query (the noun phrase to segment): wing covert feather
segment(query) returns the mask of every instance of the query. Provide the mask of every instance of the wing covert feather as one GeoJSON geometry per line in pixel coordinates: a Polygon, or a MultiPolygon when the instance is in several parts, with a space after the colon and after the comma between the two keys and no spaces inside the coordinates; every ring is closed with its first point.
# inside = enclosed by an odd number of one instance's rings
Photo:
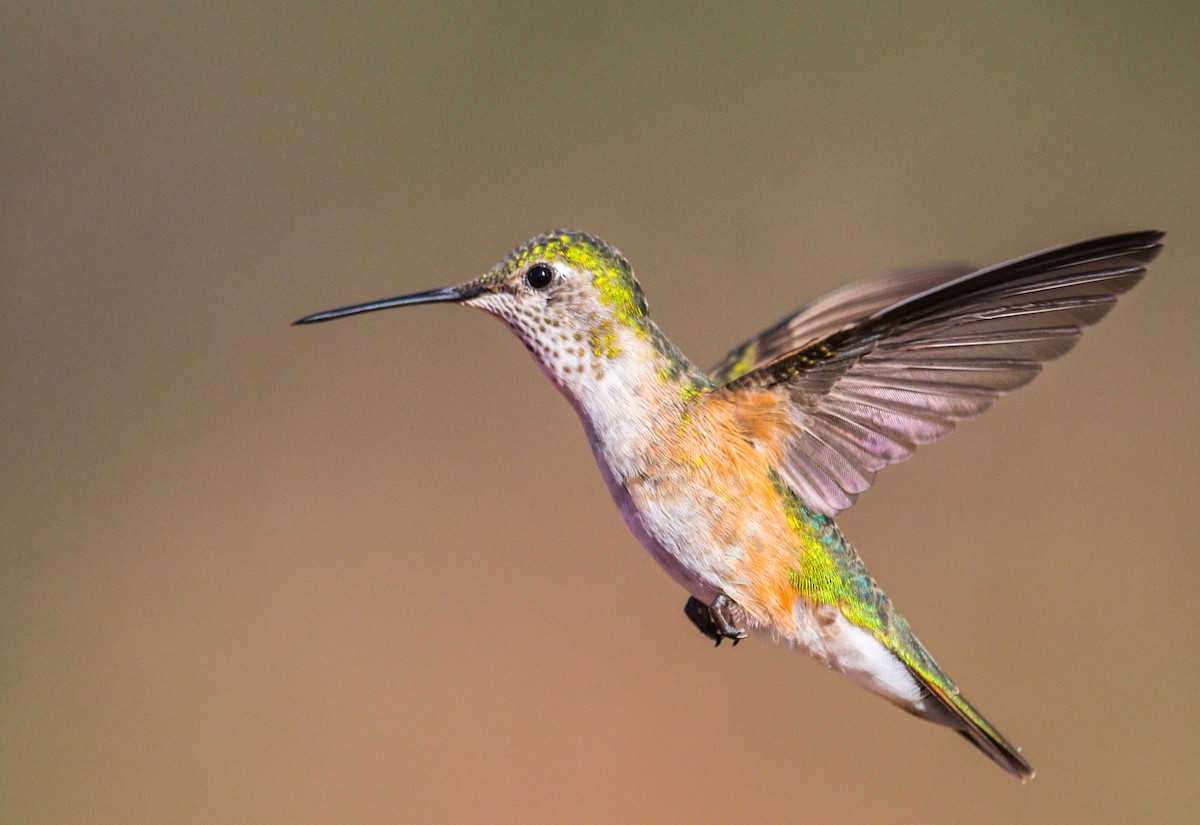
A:
{"type": "Polygon", "coordinates": [[[799,309],[770,328],[732,348],[720,363],[710,370],[710,376],[717,385],[723,385],[764,365],[784,354],[797,350],[825,336],[884,307],[971,272],[971,266],[952,264],[902,270],[881,278],[848,285],[825,295],[799,309]]]}

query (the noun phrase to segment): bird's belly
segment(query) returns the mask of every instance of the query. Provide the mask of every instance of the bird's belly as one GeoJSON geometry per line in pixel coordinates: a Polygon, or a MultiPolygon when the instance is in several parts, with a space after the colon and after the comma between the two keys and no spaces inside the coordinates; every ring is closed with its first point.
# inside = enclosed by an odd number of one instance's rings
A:
{"type": "Polygon", "coordinates": [[[777,596],[789,589],[785,567],[776,570],[772,550],[779,544],[771,521],[760,517],[753,506],[733,504],[724,494],[703,487],[676,485],[660,478],[642,478],[613,490],[613,496],[628,527],[661,566],[690,593],[708,604],[720,593],[731,597],[742,607],[749,624],[760,627],[772,623],[773,613],[790,612],[792,592],[786,593],[786,609],[777,596]],[[772,593],[759,592],[767,583],[772,593]]]}
{"type": "Polygon", "coordinates": [[[639,448],[627,439],[601,438],[589,427],[589,439],[606,484],[629,529],[666,572],[690,593],[708,604],[718,595],[727,595],[740,605],[750,626],[765,627],[780,621],[790,624],[795,591],[789,584],[789,569],[795,565],[794,536],[781,508],[766,460],[754,447],[720,429],[712,433],[699,415],[691,420],[698,430],[681,435],[669,427],[660,434],[664,440],[653,449],[639,448]]]}
{"type": "Polygon", "coordinates": [[[741,548],[714,545],[711,523],[694,504],[675,495],[664,495],[654,489],[657,485],[645,478],[626,482],[616,479],[604,461],[599,461],[600,468],[613,500],[629,530],[662,568],[689,593],[708,604],[726,589],[728,583],[724,575],[741,553],[741,548]]]}
{"type": "Polygon", "coordinates": [[[646,512],[634,503],[628,491],[623,486],[613,492],[613,498],[628,528],[659,565],[688,592],[706,603],[711,603],[723,589],[713,579],[711,572],[695,554],[680,551],[680,542],[662,530],[661,513],[646,512]]]}

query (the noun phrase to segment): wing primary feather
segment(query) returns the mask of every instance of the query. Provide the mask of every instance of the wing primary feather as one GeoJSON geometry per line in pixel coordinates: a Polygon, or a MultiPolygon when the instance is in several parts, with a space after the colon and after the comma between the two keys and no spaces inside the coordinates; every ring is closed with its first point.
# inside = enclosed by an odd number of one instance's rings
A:
{"type": "Polygon", "coordinates": [[[1158,231],[1144,231],[1105,237],[1050,249],[962,276],[907,298],[877,313],[871,320],[892,321],[920,314],[999,285],[1034,275],[1113,260],[1117,262],[1103,271],[1109,275],[1115,270],[1123,272],[1148,263],[1158,254],[1163,233],[1158,231]]]}

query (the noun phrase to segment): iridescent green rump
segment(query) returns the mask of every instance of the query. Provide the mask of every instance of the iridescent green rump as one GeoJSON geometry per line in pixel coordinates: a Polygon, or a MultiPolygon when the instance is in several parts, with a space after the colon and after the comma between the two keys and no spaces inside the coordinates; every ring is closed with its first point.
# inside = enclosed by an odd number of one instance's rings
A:
{"type": "Polygon", "coordinates": [[[781,500],[789,526],[798,539],[798,568],[789,571],[789,580],[796,591],[812,603],[837,607],[850,622],[868,631],[920,676],[953,696],[957,694],[957,689],[914,635],[908,623],[895,609],[867,572],[861,559],[832,519],[809,509],[800,501],[777,473],[772,472],[771,481],[781,500]]]}

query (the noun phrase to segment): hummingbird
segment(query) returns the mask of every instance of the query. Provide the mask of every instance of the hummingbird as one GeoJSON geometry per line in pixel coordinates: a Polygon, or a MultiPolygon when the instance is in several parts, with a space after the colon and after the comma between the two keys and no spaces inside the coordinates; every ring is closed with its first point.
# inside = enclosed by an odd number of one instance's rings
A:
{"type": "Polygon", "coordinates": [[[625,256],[595,236],[577,231],[553,231],[524,242],[485,274],[462,284],[311,314],[294,323],[308,324],[389,308],[436,303],[462,304],[494,315],[511,329],[578,414],[607,487],[629,529],[655,560],[689,594],[684,613],[707,638],[736,644],[752,631],[782,640],[912,714],[955,730],[1021,782],[1035,774],[1029,762],[957,689],[869,573],[833,519],[872,484],[879,470],[946,436],[960,421],[980,415],[1001,395],[1031,381],[1046,362],[1070,350],[1084,329],[1107,314],[1119,295],[1136,285],[1160,250],[1161,231],[1132,232],[1057,247],[981,270],[952,266],[918,268],[844,287],[812,302],[732,349],[712,370],[702,371],[665,337],[650,316],[645,296],[625,256]]]}

